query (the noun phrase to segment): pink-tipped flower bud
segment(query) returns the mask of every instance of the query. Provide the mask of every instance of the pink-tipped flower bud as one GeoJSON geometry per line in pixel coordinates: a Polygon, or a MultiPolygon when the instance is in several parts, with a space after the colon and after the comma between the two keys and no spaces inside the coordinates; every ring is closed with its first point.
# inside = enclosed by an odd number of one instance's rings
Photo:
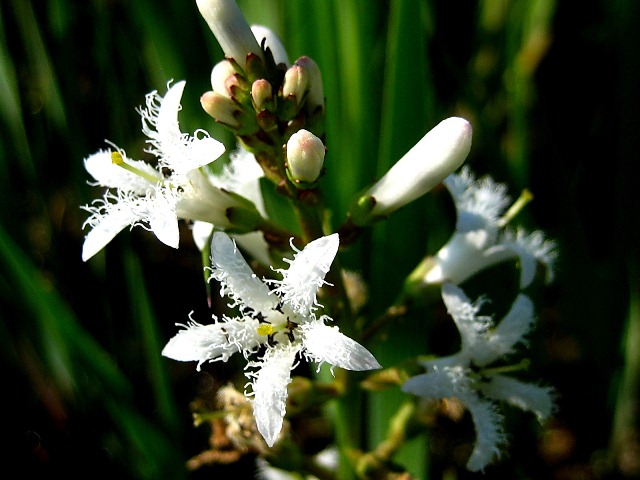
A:
{"type": "Polygon", "coordinates": [[[263,59],[263,54],[250,28],[240,10],[235,0],[197,0],[198,9],[219,43],[226,57],[233,58],[243,69],[246,64],[246,56],[251,52],[263,59]]]}
{"type": "Polygon", "coordinates": [[[241,126],[237,120],[236,116],[239,111],[235,102],[228,97],[213,91],[210,91],[203,94],[200,99],[201,104],[204,110],[217,121],[232,128],[237,128],[241,126]]]}
{"type": "Polygon", "coordinates": [[[295,64],[303,68],[307,72],[308,78],[308,90],[306,102],[306,111],[313,113],[318,106],[324,109],[324,95],[322,78],[320,69],[314,60],[307,56],[303,56],[296,60],[295,64]]]}
{"type": "Polygon", "coordinates": [[[283,97],[286,99],[292,96],[296,101],[296,103],[299,107],[308,90],[309,82],[309,76],[305,68],[299,65],[295,64],[290,68],[289,68],[285,74],[282,93],[283,97]]]}
{"type": "Polygon", "coordinates": [[[257,111],[260,111],[265,109],[270,110],[273,108],[273,90],[271,84],[265,79],[259,79],[252,84],[251,91],[251,95],[253,99],[254,105],[257,111]]]}
{"type": "Polygon", "coordinates": [[[323,166],[325,154],[325,147],[321,140],[307,130],[302,129],[292,135],[286,145],[287,171],[289,178],[298,186],[303,188],[312,184],[318,179],[321,173],[323,166]]]}

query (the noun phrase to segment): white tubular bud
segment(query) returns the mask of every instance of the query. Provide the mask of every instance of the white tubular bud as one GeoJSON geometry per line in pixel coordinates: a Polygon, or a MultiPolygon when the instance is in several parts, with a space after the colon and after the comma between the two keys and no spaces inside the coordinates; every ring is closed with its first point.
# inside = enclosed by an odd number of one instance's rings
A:
{"type": "Polygon", "coordinates": [[[375,204],[371,212],[373,217],[385,216],[406,204],[420,197],[442,181],[462,164],[470,151],[472,136],[472,126],[467,120],[457,117],[452,117],[443,121],[431,130],[413,147],[375,184],[363,195],[373,197],[375,204]]]}
{"type": "Polygon", "coordinates": [[[251,25],[251,29],[256,40],[261,47],[264,39],[265,43],[264,47],[270,49],[275,61],[276,65],[281,63],[289,67],[288,55],[284,46],[276,34],[270,28],[260,25],[251,25]]]}
{"type": "Polygon", "coordinates": [[[241,67],[245,67],[247,54],[254,53],[263,59],[263,54],[250,28],[240,10],[235,0],[196,0],[199,11],[206,21],[221,47],[226,57],[232,57],[241,67]]]}
{"type": "Polygon", "coordinates": [[[322,78],[320,69],[314,60],[304,55],[294,62],[305,69],[309,78],[309,89],[306,102],[306,108],[309,112],[313,112],[318,106],[324,108],[324,95],[322,78]]]}
{"type": "Polygon", "coordinates": [[[302,129],[292,135],[287,143],[287,169],[290,179],[297,184],[313,184],[318,178],[322,170],[325,154],[325,147],[321,140],[307,130],[302,129]]]}

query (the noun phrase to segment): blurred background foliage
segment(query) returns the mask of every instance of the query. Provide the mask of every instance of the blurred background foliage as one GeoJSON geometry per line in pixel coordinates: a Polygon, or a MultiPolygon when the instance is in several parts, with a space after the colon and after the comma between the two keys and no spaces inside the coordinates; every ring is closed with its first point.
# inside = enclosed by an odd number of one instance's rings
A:
{"type": "MultiPolygon", "coordinates": [[[[327,100],[327,170],[323,187],[337,227],[353,194],[384,172],[430,128],[446,116],[463,115],[474,124],[474,143],[467,163],[477,172],[509,184],[513,198],[528,187],[536,198],[517,219],[530,228],[541,228],[559,242],[561,255],[554,284],[527,292],[537,301],[539,326],[532,340],[532,379],[541,378],[560,392],[557,417],[541,428],[527,415],[509,416],[510,448],[499,465],[488,469],[487,477],[576,479],[640,477],[640,447],[638,413],[640,359],[638,146],[640,63],[640,3],[633,0],[495,0],[415,1],[244,0],[239,2],[250,22],[268,25],[280,34],[292,59],[309,54],[322,68],[327,100]]],[[[192,364],[177,364],[159,356],[162,346],[193,309],[196,320],[207,322],[209,314],[198,254],[185,227],[180,250],[172,251],[141,229],[121,233],[104,252],[84,265],[80,259],[85,213],[78,208],[100,194],[87,181],[82,159],[113,141],[135,158],[143,157],[144,143],[136,110],[149,90],[165,91],[167,80],[188,80],[180,119],[183,132],[205,127],[233,149],[233,140],[200,110],[198,97],[209,88],[210,69],[223,55],[191,0],[0,0],[0,356],[3,366],[2,477],[15,470],[18,478],[63,475],[67,478],[225,478],[233,472],[245,479],[254,469],[250,458],[230,467],[215,466],[188,473],[185,461],[207,447],[207,430],[192,427],[188,402],[220,385],[233,366],[209,366],[197,374],[192,364]]],[[[343,261],[370,281],[370,313],[380,313],[394,298],[402,280],[426,253],[434,253],[449,235],[455,218],[446,192],[439,189],[375,227],[343,261]]],[[[412,440],[398,458],[423,478],[466,478],[464,452],[472,434],[472,424],[439,417],[430,436],[412,440]]],[[[370,347],[386,366],[427,350],[448,354],[451,322],[424,309],[393,326],[370,347]]],[[[389,390],[367,405],[369,442],[379,441],[400,396],[389,390]]],[[[507,282],[502,271],[468,283],[469,296],[499,294],[507,282]]]]}

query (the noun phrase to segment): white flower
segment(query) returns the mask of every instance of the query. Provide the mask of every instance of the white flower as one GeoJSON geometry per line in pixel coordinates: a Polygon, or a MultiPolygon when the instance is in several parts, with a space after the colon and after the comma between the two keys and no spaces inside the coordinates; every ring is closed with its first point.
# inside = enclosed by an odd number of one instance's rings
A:
{"type": "Polygon", "coordinates": [[[521,271],[520,280],[521,289],[527,287],[534,279],[538,261],[545,266],[547,282],[553,279],[553,265],[555,258],[555,243],[545,239],[544,234],[538,231],[529,234],[520,228],[514,231],[504,228],[505,221],[502,216],[510,201],[506,193],[506,186],[494,182],[488,176],[477,181],[469,169],[464,168],[460,174],[452,174],[443,181],[454,199],[457,213],[456,230],[447,244],[442,247],[433,259],[434,263],[424,277],[425,283],[439,283],[447,281],[460,284],[479,271],[508,259],[519,258],[521,271]]]}
{"type": "Polygon", "coordinates": [[[517,344],[524,341],[524,337],[529,331],[534,320],[532,302],[523,294],[519,295],[503,320],[495,327],[490,317],[479,316],[480,302],[472,303],[460,288],[450,283],[445,283],[442,288],[442,297],[459,331],[461,338],[461,351],[449,356],[422,362],[428,372],[411,378],[403,385],[402,390],[423,397],[441,399],[456,396],[468,409],[474,423],[477,437],[475,446],[467,465],[468,469],[474,471],[483,470],[500,452],[500,446],[507,441],[502,428],[502,417],[492,400],[505,401],[519,408],[533,412],[540,422],[550,416],[554,407],[554,397],[551,389],[523,382],[501,374],[499,368],[485,368],[490,364],[513,352],[517,344]]]}
{"type": "Polygon", "coordinates": [[[224,151],[224,145],[211,137],[205,131],[198,131],[192,136],[181,132],[178,123],[178,113],[185,82],[181,81],[170,87],[165,96],[161,98],[155,90],[146,96],[146,108],[138,110],[142,119],[142,130],[148,139],[149,147],[147,151],[157,157],[157,165],[153,166],[145,162],[129,159],[123,149],[115,147],[115,151],[100,151],[85,160],[85,167],[95,180],[94,184],[112,189],[105,193],[104,197],[82,207],[91,214],[84,225],[91,227],[83,246],[82,258],[85,262],[103,248],[125,227],[141,226],[151,231],[164,243],[174,248],[178,248],[179,240],[178,219],[199,220],[215,224],[223,228],[231,226],[227,210],[231,208],[255,209],[251,202],[232,194],[233,190],[227,190],[215,185],[211,175],[200,168],[220,157],[224,151]]]}
{"type": "Polygon", "coordinates": [[[162,352],[164,356],[183,361],[198,361],[197,369],[206,361],[226,361],[234,352],[241,352],[247,358],[260,352],[255,359],[248,362],[251,390],[247,395],[253,395],[253,406],[257,427],[269,446],[274,444],[281,430],[286,407],[287,391],[291,371],[300,356],[309,360],[351,370],[365,370],[381,368],[372,354],[362,346],[339,332],[338,328],[325,324],[332,319],[325,315],[317,317],[316,312],[319,307],[316,297],[338,249],[339,239],[337,234],[322,237],[310,243],[301,251],[296,251],[293,260],[285,259],[290,268],[275,270],[283,276],[282,280],[262,280],[255,275],[238,250],[233,240],[223,232],[214,232],[211,245],[212,261],[212,278],[221,283],[221,295],[231,298],[231,306],[238,307],[241,315],[235,318],[225,318],[211,325],[200,325],[192,321],[167,343],[162,352]]]}

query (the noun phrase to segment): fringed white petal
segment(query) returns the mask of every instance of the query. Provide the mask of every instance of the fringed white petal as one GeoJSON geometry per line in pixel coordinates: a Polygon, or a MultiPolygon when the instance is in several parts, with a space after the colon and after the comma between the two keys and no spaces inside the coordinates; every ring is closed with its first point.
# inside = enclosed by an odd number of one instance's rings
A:
{"type": "Polygon", "coordinates": [[[300,326],[303,337],[303,345],[307,355],[320,364],[326,362],[332,365],[349,370],[360,371],[382,368],[374,356],[364,347],[357,342],[346,336],[339,331],[338,327],[325,325],[324,320],[326,316],[320,319],[300,326]]]}
{"type": "Polygon", "coordinates": [[[525,288],[530,285],[535,276],[537,268],[538,261],[546,268],[546,276],[545,280],[549,282],[553,279],[554,273],[554,265],[557,255],[556,250],[557,246],[555,242],[545,239],[544,235],[541,231],[537,231],[527,234],[523,229],[518,229],[516,233],[506,230],[500,240],[500,244],[511,251],[519,257],[521,272],[521,288],[525,288]]]}
{"type": "Polygon", "coordinates": [[[235,352],[254,349],[258,344],[258,337],[255,332],[258,322],[248,318],[243,320],[233,320],[207,325],[202,325],[192,321],[185,325],[180,325],[185,328],[177,333],[167,344],[162,351],[163,356],[180,361],[198,361],[197,370],[199,370],[203,362],[210,361],[221,361],[226,362],[235,352]]]}
{"type": "Polygon", "coordinates": [[[444,182],[453,197],[457,212],[456,230],[462,233],[479,229],[483,229],[495,232],[499,226],[499,219],[510,201],[506,193],[507,189],[505,185],[496,183],[488,176],[477,181],[468,167],[464,167],[459,174],[450,175],[444,182]]]}
{"type": "Polygon", "coordinates": [[[532,301],[524,294],[519,294],[506,316],[484,337],[483,341],[478,343],[475,347],[472,355],[476,366],[481,367],[487,365],[503,356],[512,352],[517,344],[525,341],[525,337],[533,326],[534,320],[534,306],[532,301]]]}
{"type": "Polygon", "coordinates": [[[269,288],[251,269],[241,254],[234,242],[227,234],[220,232],[214,232],[211,244],[212,266],[212,277],[221,283],[221,296],[227,295],[238,305],[242,308],[250,308],[258,312],[267,312],[275,308],[278,303],[278,297],[270,294],[269,288]]]}
{"type": "Polygon", "coordinates": [[[287,387],[291,380],[290,373],[294,363],[298,348],[291,347],[267,350],[262,362],[254,365],[261,367],[255,375],[253,386],[254,402],[253,409],[257,427],[269,447],[274,445],[282,428],[283,420],[286,411],[287,387]]]}
{"type": "Polygon", "coordinates": [[[145,197],[145,203],[147,207],[147,212],[146,214],[150,228],[159,240],[170,247],[175,248],[179,248],[179,232],[178,219],[176,211],[176,193],[169,190],[158,188],[154,196],[145,197]]]}
{"type": "Polygon", "coordinates": [[[120,195],[117,197],[107,192],[104,198],[94,201],[92,205],[82,207],[91,213],[84,225],[90,225],[91,229],[85,237],[82,250],[82,258],[85,262],[102,249],[121,231],[126,227],[134,224],[140,219],[133,204],[135,199],[127,195],[120,195]]]}
{"type": "Polygon", "coordinates": [[[180,81],[171,86],[164,97],[160,97],[156,91],[149,93],[146,100],[147,108],[138,110],[142,117],[143,133],[147,136],[152,147],[148,151],[157,156],[161,166],[167,167],[177,174],[184,174],[207,164],[217,159],[224,151],[224,145],[212,138],[204,131],[198,131],[196,137],[190,137],[179,130],[178,113],[181,108],[180,102],[186,82],[180,81]],[[202,135],[201,139],[197,135],[202,135]]]}
{"type": "Polygon", "coordinates": [[[470,412],[476,431],[476,443],[467,464],[467,469],[471,471],[481,471],[495,459],[500,453],[500,447],[506,440],[502,427],[503,417],[496,409],[494,404],[477,396],[475,392],[469,391],[467,395],[463,395],[458,397],[465,405],[470,412]]]}
{"type": "Polygon", "coordinates": [[[462,345],[462,351],[473,351],[476,345],[483,342],[483,336],[487,330],[491,325],[491,318],[484,316],[479,316],[478,313],[482,302],[472,302],[461,289],[452,283],[445,283],[442,287],[442,297],[448,312],[452,317],[460,333],[462,345]]]}
{"type": "Polygon", "coordinates": [[[274,290],[280,295],[283,302],[289,305],[294,312],[303,316],[309,316],[315,308],[317,291],[324,283],[324,277],[329,272],[331,264],[336,256],[339,245],[339,238],[338,233],[322,237],[307,244],[303,250],[296,253],[293,260],[284,259],[291,265],[288,270],[277,270],[283,274],[282,281],[272,281],[278,287],[274,290]]]}
{"type": "Polygon", "coordinates": [[[485,396],[498,400],[505,401],[523,410],[532,412],[536,415],[537,419],[541,422],[550,417],[554,410],[555,406],[555,395],[553,389],[548,387],[542,387],[531,383],[527,383],[502,375],[495,375],[487,382],[482,384],[480,389],[485,396]]]}

